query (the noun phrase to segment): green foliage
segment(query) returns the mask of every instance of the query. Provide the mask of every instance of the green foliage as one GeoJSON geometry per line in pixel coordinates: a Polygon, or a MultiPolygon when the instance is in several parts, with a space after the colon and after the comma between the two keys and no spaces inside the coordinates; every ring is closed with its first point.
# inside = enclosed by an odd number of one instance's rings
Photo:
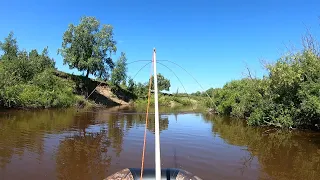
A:
{"type": "Polygon", "coordinates": [[[37,50],[33,50],[28,53],[24,51],[20,51],[17,49],[17,42],[10,33],[1,47],[5,54],[0,57],[0,106],[11,107],[65,107],[74,104],[75,100],[73,92],[74,84],[70,81],[58,77],[54,75],[54,63],[53,59],[49,58],[47,48],[45,48],[41,54],[38,54],[37,50]],[[15,45],[7,45],[11,43],[15,45]]]}
{"type": "Polygon", "coordinates": [[[182,97],[172,96],[172,100],[184,106],[191,106],[193,104],[191,99],[187,97],[182,97]]]}
{"type": "MultiPolygon", "coordinates": [[[[158,85],[158,89],[159,91],[163,91],[164,90],[169,91],[171,85],[170,84],[170,80],[166,79],[161,73],[158,73],[157,78],[158,85]]],[[[150,77],[152,78],[152,82],[154,82],[153,77],[154,79],[154,76],[150,77]]],[[[152,85],[152,89],[154,89],[153,83],[152,85]]]]}
{"type": "Polygon", "coordinates": [[[127,87],[130,92],[133,92],[135,84],[134,80],[130,77],[128,79],[128,87],[127,87]]]}
{"type": "Polygon", "coordinates": [[[239,117],[245,117],[253,111],[260,102],[264,93],[265,93],[264,86],[264,81],[260,80],[242,79],[244,80],[232,81],[226,84],[222,89],[217,90],[213,93],[215,103],[217,106],[217,110],[223,114],[227,115],[228,114],[239,117]]]}
{"type": "Polygon", "coordinates": [[[193,96],[201,96],[203,94],[199,91],[196,92],[191,94],[193,96]]]}
{"type": "MultiPolygon", "coordinates": [[[[190,95],[186,93],[175,93],[174,95],[160,92],[158,95],[159,106],[173,107],[188,106],[192,108],[193,107],[200,106],[204,107],[205,103],[205,99],[202,97],[190,97],[190,95]]],[[[147,96],[148,94],[149,82],[147,82],[143,84],[139,82],[140,83],[136,83],[130,78],[129,77],[128,86],[128,90],[132,92],[137,96],[137,100],[136,98],[135,103],[137,106],[146,106],[148,101],[147,96]]],[[[168,91],[170,87],[170,80],[166,79],[163,75],[159,74],[158,75],[158,89],[159,91],[166,90],[168,91]]],[[[150,102],[151,105],[155,104],[154,103],[154,97],[155,96],[151,95],[150,102]]],[[[153,77],[154,79],[153,75],[151,81],[152,82],[151,89],[154,89],[153,82],[153,77]]]]}
{"type": "Polygon", "coordinates": [[[76,68],[80,71],[86,71],[86,78],[91,74],[101,77],[107,78],[109,74],[108,69],[112,69],[114,65],[110,55],[117,51],[116,42],[113,38],[113,27],[110,25],[104,25],[100,29],[100,22],[96,18],[92,17],[84,17],[80,19],[80,24],[76,26],[77,25],[70,24],[66,32],[64,33],[63,38],[62,48],[58,52],[62,55],[64,59],[64,63],[69,65],[70,68],[76,68]]]}
{"type": "Polygon", "coordinates": [[[146,97],[148,93],[148,86],[147,84],[143,84],[139,82],[140,83],[134,83],[133,88],[133,93],[138,97],[146,97]]]}
{"type": "Polygon", "coordinates": [[[280,59],[274,64],[269,64],[267,68],[269,72],[269,76],[262,79],[254,79],[248,78],[227,83],[222,89],[217,89],[213,91],[213,95],[217,111],[222,114],[246,118],[249,125],[271,125],[281,127],[313,127],[319,123],[320,113],[320,57],[309,50],[305,50],[301,53],[286,56],[280,59]]]}
{"type": "MultiPolygon", "coordinates": [[[[194,110],[198,109],[197,110],[203,109],[205,104],[205,99],[203,98],[198,98],[186,96],[182,96],[168,95],[160,93],[158,95],[158,102],[160,107],[172,108],[176,108],[180,107],[189,108],[194,110]]],[[[139,107],[144,107],[147,105],[147,101],[148,101],[147,97],[141,97],[136,100],[135,101],[135,105],[139,107]]],[[[150,99],[150,104],[153,105],[154,105],[154,96],[152,95],[150,99]]]]}
{"type": "MultiPolygon", "coordinates": [[[[133,79],[129,78],[128,81],[128,90],[134,94],[138,97],[143,98],[143,97],[147,97],[148,94],[149,82],[150,81],[143,83],[138,82],[138,83],[133,81],[133,79]]],[[[163,75],[159,74],[158,75],[158,90],[160,91],[165,90],[169,91],[170,85],[170,80],[166,79],[163,75]]],[[[154,80],[152,79],[155,77],[151,76],[152,80],[151,88],[153,91],[154,87],[153,84],[154,80]]]]}
{"type": "MultiPolygon", "coordinates": [[[[207,94],[211,97],[213,97],[213,95],[215,91],[215,89],[213,88],[209,88],[211,89],[206,90],[206,94],[207,94]]],[[[203,94],[204,94],[204,93],[203,92],[203,94]]]]}
{"type": "Polygon", "coordinates": [[[127,74],[126,76],[127,70],[127,60],[126,56],[124,52],[121,52],[121,56],[120,57],[116,63],[111,75],[111,83],[119,86],[121,82],[125,84],[126,82],[127,74]]]}
{"type": "Polygon", "coordinates": [[[3,43],[1,41],[0,44],[0,48],[4,53],[4,55],[0,58],[3,60],[10,60],[16,57],[17,57],[18,52],[18,48],[17,41],[13,36],[14,36],[14,33],[12,32],[10,32],[8,36],[3,43]]]}

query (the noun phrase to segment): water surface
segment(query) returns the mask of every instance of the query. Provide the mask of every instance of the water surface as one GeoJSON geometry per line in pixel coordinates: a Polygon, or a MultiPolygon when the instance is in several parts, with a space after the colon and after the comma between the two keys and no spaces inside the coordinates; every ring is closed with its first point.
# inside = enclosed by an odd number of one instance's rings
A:
{"type": "MultiPolygon", "coordinates": [[[[19,179],[102,179],[115,172],[127,167],[140,167],[142,150],[145,119],[145,113],[137,113],[133,110],[125,109],[116,109],[82,110],[69,109],[65,110],[11,111],[0,112],[0,179],[14,180],[19,179]]],[[[245,126],[243,121],[235,120],[199,113],[181,111],[173,113],[161,113],[160,127],[162,167],[184,169],[193,173],[205,180],[220,179],[320,179],[320,134],[316,133],[296,131],[283,132],[276,129],[254,128],[245,126]]],[[[154,116],[150,114],[148,123],[147,148],[145,160],[145,167],[154,168],[154,116]]]]}

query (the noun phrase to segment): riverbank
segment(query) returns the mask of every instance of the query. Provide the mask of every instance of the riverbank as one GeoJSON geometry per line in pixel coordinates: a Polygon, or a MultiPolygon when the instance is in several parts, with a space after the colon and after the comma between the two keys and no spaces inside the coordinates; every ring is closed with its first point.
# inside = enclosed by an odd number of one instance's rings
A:
{"type": "Polygon", "coordinates": [[[245,119],[248,124],[254,126],[273,126],[281,128],[290,128],[311,129],[320,130],[320,124],[320,56],[315,49],[306,48],[299,52],[281,58],[274,63],[265,65],[269,75],[259,78],[250,76],[239,80],[234,80],[225,84],[222,88],[212,89],[207,91],[213,98],[215,107],[215,111],[222,115],[231,116],[245,119]]]}
{"type": "MultiPolygon", "coordinates": [[[[183,107],[206,110],[225,116],[231,116],[246,120],[247,124],[254,126],[275,126],[281,128],[320,129],[320,52],[312,45],[317,43],[312,39],[308,39],[303,50],[283,57],[273,63],[265,64],[268,74],[262,78],[254,77],[248,69],[248,77],[226,83],[222,88],[209,89],[205,92],[199,92],[191,94],[167,94],[159,93],[159,106],[172,108],[183,107]],[[210,100],[207,95],[211,96],[210,100]]],[[[126,59],[125,54],[121,52],[121,57],[115,63],[109,58],[108,68],[102,66],[94,71],[89,67],[77,67],[81,71],[86,72],[86,76],[69,74],[56,69],[54,60],[48,56],[48,49],[44,48],[41,53],[34,49],[29,52],[18,49],[17,41],[13,37],[13,33],[9,35],[1,45],[1,49],[4,53],[0,58],[0,108],[65,108],[74,106],[78,108],[91,107],[109,107],[121,105],[130,105],[146,107],[149,83],[134,82],[131,78],[127,76],[126,59]],[[89,74],[93,75],[97,79],[90,79],[89,74]],[[103,77],[106,81],[100,81],[103,77]]],[[[162,75],[158,74],[159,91],[169,91],[171,82],[162,75]]],[[[150,104],[154,105],[154,99],[152,95],[150,104]]],[[[89,59],[80,59],[83,64],[89,59]]],[[[70,68],[75,68],[71,63],[70,68]]]]}
{"type": "MultiPolygon", "coordinates": [[[[43,68],[42,72],[33,72],[32,77],[28,81],[24,80],[16,81],[13,83],[9,83],[4,76],[0,76],[3,81],[2,88],[2,94],[0,94],[0,107],[4,108],[23,109],[61,108],[74,107],[80,108],[95,107],[109,107],[122,105],[146,107],[147,103],[147,97],[142,97],[138,98],[134,93],[126,89],[126,87],[112,85],[107,82],[95,80],[84,76],[71,74],[59,71],[50,66],[46,68],[43,68]]],[[[159,105],[161,106],[173,108],[185,107],[191,107],[195,109],[201,107],[205,107],[204,98],[198,97],[172,95],[172,96],[160,94],[159,95],[159,105]]],[[[13,71],[12,62],[4,61],[0,66],[0,72],[2,69],[3,74],[9,74],[13,71]]],[[[154,97],[152,95],[150,104],[153,105],[154,101],[154,97]]],[[[33,63],[27,63],[24,65],[32,67],[33,63]]],[[[18,59],[15,61],[19,62],[23,60],[18,59]]],[[[19,78],[24,76],[17,75],[19,78]]]]}
{"type": "MultiPolygon", "coordinates": [[[[84,59],[81,63],[81,67],[75,67],[70,65],[71,69],[76,68],[80,71],[86,71],[88,75],[84,76],[73,75],[56,70],[54,58],[49,57],[48,48],[44,48],[41,53],[34,49],[28,51],[19,49],[18,42],[11,31],[4,41],[0,41],[0,107],[5,108],[64,108],[74,106],[113,106],[121,104],[128,104],[130,100],[134,98],[134,94],[119,85],[123,83],[126,71],[123,67],[126,61],[125,54],[121,53],[120,59],[116,62],[109,58],[107,64],[101,60],[107,58],[104,53],[102,57],[94,60],[100,60],[100,62],[95,61],[87,64],[88,59],[84,59]],[[102,82],[97,79],[108,79],[112,83],[102,82]],[[95,75],[96,79],[90,79],[89,74],[95,75]],[[84,69],[83,65],[88,67],[84,69]]],[[[78,61],[75,65],[79,65],[78,61]]]]}
{"type": "Polygon", "coordinates": [[[93,106],[100,107],[109,107],[123,105],[129,105],[136,97],[134,94],[123,87],[119,86],[116,86],[104,81],[100,81],[91,79],[83,76],[78,75],[74,75],[59,71],[56,71],[55,74],[56,76],[73,81],[75,84],[74,93],[83,97],[87,97],[89,96],[88,100],[86,100],[86,102],[90,101],[93,106]]]}
{"type": "MultiPolygon", "coordinates": [[[[121,87],[117,87],[111,86],[105,82],[94,80],[83,76],[70,74],[55,70],[56,69],[47,69],[40,73],[40,75],[35,74],[33,78],[27,82],[23,81],[12,83],[6,81],[5,77],[0,75],[3,84],[0,83],[0,87],[1,91],[0,96],[0,107],[8,109],[36,109],[59,108],[75,107],[79,108],[102,107],[108,107],[122,105],[128,105],[130,101],[136,96],[121,87]]],[[[7,62],[0,64],[0,72],[1,70],[6,74],[10,74],[4,70],[7,62]]]]}
{"type": "MultiPolygon", "coordinates": [[[[162,95],[160,92],[158,99],[159,108],[165,111],[165,112],[182,110],[182,109],[186,110],[187,108],[189,112],[201,112],[206,113],[210,111],[209,105],[207,108],[207,106],[208,98],[190,96],[184,96],[172,95],[170,96],[166,95],[162,95]]],[[[148,102],[147,98],[138,98],[132,103],[133,107],[137,108],[138,109],[145,109],[147,106],[148,102]]],[[[153,112],[154,102],[154,96],[152,95],[150,99],[151,112],[152,110],[153,112]]]]}

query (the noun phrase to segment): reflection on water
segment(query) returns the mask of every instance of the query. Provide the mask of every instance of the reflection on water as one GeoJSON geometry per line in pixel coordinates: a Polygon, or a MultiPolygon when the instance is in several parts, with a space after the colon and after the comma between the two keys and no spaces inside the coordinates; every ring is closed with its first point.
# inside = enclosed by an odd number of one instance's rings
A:
{"type": "MultiPolygon", "coordinates": [[[[121,169],[128,167],[140,167],[145,119],[145,113],[136,113],[131,109],[122,109],[114,108],[108,109],[88,111],[77,111],[72,109],[62,110],[16,111],[0,112],[0,179],[101,179],[121,169]]],[[[185,169],[205,179],[320,179],[320,135],[316,133],[292,131],[284,132],[275,129],[255,128],[245,126],[243,121],[236,120],[197,113],[183,113],[179,112],[162,114],[160,123],[161,141],[161,155],[163,167],[173,167],[185,169]]],[[[147,146],[147,151],[145,159],[145,167],[154,167],[154,116],[150,114],[148,123],[147,146]]]]}
{"type": "Polygon", "coordinates": [[[218,135],[228,143],[241,147],[245,147],[250,153],[250,157],[243,161],[247,163],[247,160],[252,160],[252,157],[257,157],[262,171],[275,179],[320,179],[320,134],[316,133],[296,131],[281,131],[277,129],[266,129],[250,127],[245,127],[243,121],[231,120],[220,118],[207,116],[206,120],[213,122],[212,129],[214,135],[218,135]]]}

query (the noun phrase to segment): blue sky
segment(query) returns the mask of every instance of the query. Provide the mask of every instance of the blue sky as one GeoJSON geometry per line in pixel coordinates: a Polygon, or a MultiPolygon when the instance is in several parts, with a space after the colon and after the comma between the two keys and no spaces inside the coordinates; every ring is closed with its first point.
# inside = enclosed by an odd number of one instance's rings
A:
{"type": "MultiPolygon", "coordinates": [[[[20,48],[28,50],[35,48],[41,51],[44,47],[48,46],[50,55],[55,59],[57,68],[62,71],[78,73],[74,70],[70,70],[67,65],[63,65],[62,57],[57,54],[57,49],[61,47],[62,35],[70,23],[78,24],[81,16],[94,16],[99,19],[102,24],[110,24],[114,26],[115,38],[118,42],[118,53],[113,56],[116,60],[121,51],[125,52],[129,62],[141,59],[151,59],[153,46],[157,49],[157,59],[174,61],[190,72],[205,89],[212,87],[221,87],[230,80],[243,78],[246,65],[260,78],[264,72],[260,60],[274,61],[286,52],[286,47],[301,47],[301,36],[305,33],[307,27],[316,37],[320,29],[320,4],[317,0],[301,1],[278,0],[260,1],[254,0],[232,1],[197,0],[175,1],[164,0],[160,1],[124,0],[102,0],[94,1],[72,0],[67,2],[60,0],[53,1],[35,0],[21,1],[11,0],[1,2],[0,17],[0,37],[2,41],[12,30],[16,35],[20,48]]],[[[169,67],[175,71],[185,87],[188,93],[203,89],[185,72],[172,64],[166,63],[169,67]]],[[[179,92],[183,92],[183,88],[172,72],[158,64],[158,71],[171,80],[171,91],[175,92],[179,88],[179,92]]],[[[136,77],[135,81],[147,82],[150,71],[150,66],[146,66],[136,77]]],[[[139,62],[128,66],[129,75],[133,76],[146,62],[139,62]]]]}

